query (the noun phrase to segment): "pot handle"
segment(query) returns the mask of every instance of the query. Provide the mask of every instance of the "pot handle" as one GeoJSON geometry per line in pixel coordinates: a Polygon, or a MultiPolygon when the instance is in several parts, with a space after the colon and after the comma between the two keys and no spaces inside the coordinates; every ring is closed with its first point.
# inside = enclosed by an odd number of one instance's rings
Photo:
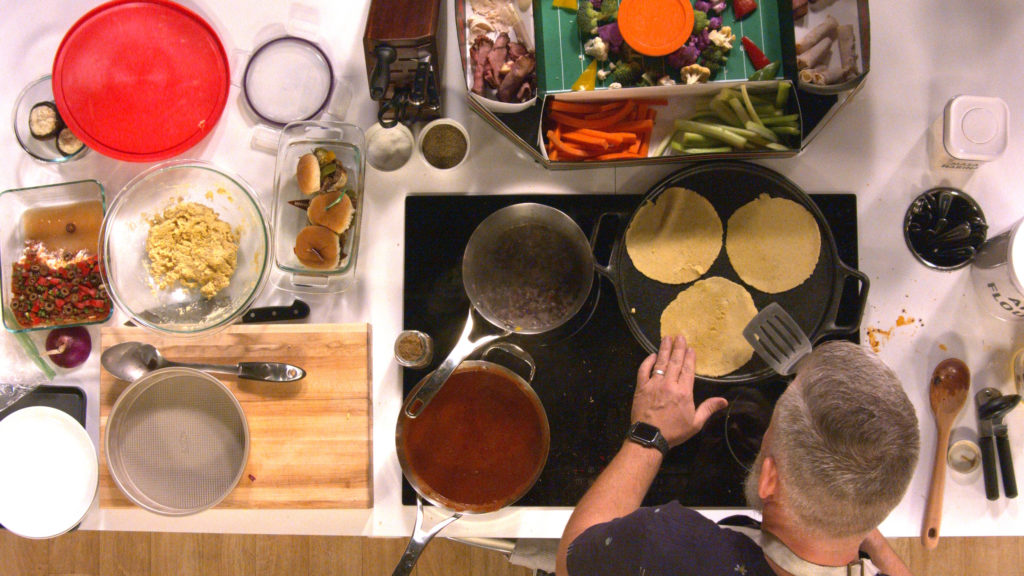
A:
{"type": "Polygon", "coordinates": [[[601,214],[592,229],[589,240],[591,250],[594,254],[594,266],[596,271],[601,275],[607,277],[614,285],[617,274],[615,267],[615,263],[616,257],[623,241],[623,234],[616,233],[615,237],[608,255],[608,262],[605,264],[600,263],[597,257],[597,244],[603,224],[606,219],[615,219],[619,224],[630,215],[623,212],[607,212],[601,214]]]}
{"type": "Polygon", "coordinates": [[[840,335],[849,334],[859,329],[867,301],[870,283],[867,275],[846,265],[837,259],[837,265],[838,273],[833,293],[837,295],[830,307],[829,314],[818,336],[819,338],[831,335],[840,335]],[[842,297],[845,293],[845,287],[846,281],[851,278],[856,279],[859,284],[858,300],[855,307],[856,312],[854,317],[849,324],[837,324],[837,318],[842,297]]]}
{"type": "Polygon", "coordinates": [[[474,326],[473,315],[473,308],[471,307],[462,333],[459,339],[449,354],[439,367],[430,374],[424,383],[406,402],[403,407],[403,411],[408,418],[417,418],[459,365],[477,349],[499,338],[506,336],[511,332],[506,331],[502,334],[494,334],[483,336],[474,341],[469,339],[474,326]]]}
{"type": "Polygon", "coordinates": [[[423,529],[423,505],[421,497],[417,497],[417,510],[414,530],[406,549],[394,571],[392,576],[410,576],[419,557],[427,545],[438,532],[461,517],[462,513],[456,513],[438,523],[428,530],[423,529]]]}
{"type": "Polygon", "coordinates": [[[492,352],[496,350],[500,350],[522,361],[529,369],[529,375],[526,379],[527,383],[531,385],[536,371],[536,366],[532,356],[519,346],[511,343],[503,342],[498,342],[486,347],[481,354],[481,358],[484,359],[492,352]]]}

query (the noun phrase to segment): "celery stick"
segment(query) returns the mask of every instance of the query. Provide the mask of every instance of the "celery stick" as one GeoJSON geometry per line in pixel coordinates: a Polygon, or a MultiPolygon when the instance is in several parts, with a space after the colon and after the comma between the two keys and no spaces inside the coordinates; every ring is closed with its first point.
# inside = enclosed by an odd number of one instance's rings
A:
{"type": "Polygon", "coordinates": [[[740,86],[741,90],[742,100],[747,112],[754,123],[760,126],[763,126],[761,120],[758,116],[751,101],[745,84],[740,86]]]}
{"type": "Polygon", "coordinates": [[[759,116],[777,116],[781,114],[773,105],[761,105],[754,103],[754,109],[759,116]]]}
{"type": "Polygon", "coordinates": [[[675,140],[670,141],[670,149],[674,150],[678,152],[684,152],[684,147],[682,143],[675,140]]]}
{"type": "Polygon", "coordinates": [[[745,127],[765,139],[772,142],[778,142],[778,136],[774,132],[755,122],[747,122],[745,127]]]}
{"type": "Polygon", "coordinates": [[[665,136],[654,150],[649,156],[655,157],[662,156],[666,149],[669,145],[671,141],[675,139],[676,134],[678,134],[678,130],[665,136]]]}
{"type": "Polygon", "coordinates": [[[733,148],[726,146],[721,147],[690,148],[683,149],[682,152],[686,154],[702,154],[723,153],[727,153],[732,152],[733,148]]]}
{"type": "Polygon", "coordinates": [[[771,126],[770,128],[772,132],[782,135],[799,135],[800,133],[799,129],[793,126],[771,126]]]}
{"type": "Polygon", "coordinates": [[[721,128],[746,139],[748,143],[757,146],[763,146],[765,145],[770,141],[750,130],[728,126],[721,126],[721,128]]]}
{"type": "Polygon", "coordinates": [[[787,151],[791,149],[786,146],[778,143],[771,142],[766,145],[766,148],[777,151],[787,151]]]}
{"type": "Polygon", "coordinates": [[[740,121],[739,126],[744,126],[746,122],[752,120],[749,116],[738,98],[731,98],[727,102],[740,121]]]}
{"type": "Polygon", "coordinates": [[[675,122],[675,129],[692,132],[706,136],[725,143],[735,148],[743,148],[747,143],[747,139],[743,137],[726,130],[722,127],[685,120],[677,119],[675,122]]]}
{"type": "Polygon", "coordinates": [[[742,125],[739,119],[726,102],[719,100],[711,100],[710,105],[721,121],[734,126],[740,126],[742,125]]]}
{"type": "Polygon", "coordinates": [[[799,114],[788,114],[790,115],[777,116],[762,118],[762,123],[766,126],[789,124],[795,124],[799,119],[799,114]]]}
{"type": "Polygon", "coordinates": [[[775,102],[776,107],[780,109],[784,109],[787,102],[790,90],[790,84],[787,82],[779,82],[775,102]]]}
{"type": "Polygon", "coordinates": [[[691,132],[684,132],[682,135],[682,142],[685,147],[715,147],[719,142],[705,136],[691,132]]]}

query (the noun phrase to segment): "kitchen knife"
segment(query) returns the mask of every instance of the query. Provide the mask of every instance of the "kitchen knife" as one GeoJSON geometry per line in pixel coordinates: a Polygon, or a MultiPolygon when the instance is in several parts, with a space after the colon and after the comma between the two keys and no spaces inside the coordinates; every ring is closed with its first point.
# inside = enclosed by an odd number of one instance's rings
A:
{"type": "MultiPolygon", "coordinates": [[[[274,306],[250,308],[241,318],[241,323],[261,323],[302,319],[308,317],[310,310],[309,304],[296,298],[290,306],[274,306]]],[[[164,323],[169,318],[181,319],[181,306],[168,305],[145,311],[139,314],[140,318],[153,323],[164,323]]],[[[201,300],[195,303],[187,311],[188,316],[194,318],[198,321],[224,304],[224,299],[213,298],[215,299],[201,300]]],[[[134,325],[129,319],[125,325],[134,325]]]]}

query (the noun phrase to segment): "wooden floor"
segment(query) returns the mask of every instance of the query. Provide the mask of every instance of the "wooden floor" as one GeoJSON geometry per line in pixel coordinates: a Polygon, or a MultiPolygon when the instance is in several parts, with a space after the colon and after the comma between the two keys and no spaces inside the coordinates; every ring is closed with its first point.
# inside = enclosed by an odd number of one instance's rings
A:
{"type": "MultiPolygon", "coordinates": [[[[78,531],[52,540],[31,541],[0,531],[0,576],[110,575],[115,576],[155,575],[258,575],[262,576],[325,575],[367,576],[391,574],[406,545],[405,539],[380,539],[344,537],[213,535],[78,531]]],[[[943,538],[937,550],[930,552],[923,550],[916,539],[894,539],[892,544],[917,575],[941,576],[990,575],[1024,575],[1024,538],[943,538]]],[[[428,546],[414,573],[418,576],[531,576],[531,571],[511,566],[501,554],[438,538],[428,546]]]]}

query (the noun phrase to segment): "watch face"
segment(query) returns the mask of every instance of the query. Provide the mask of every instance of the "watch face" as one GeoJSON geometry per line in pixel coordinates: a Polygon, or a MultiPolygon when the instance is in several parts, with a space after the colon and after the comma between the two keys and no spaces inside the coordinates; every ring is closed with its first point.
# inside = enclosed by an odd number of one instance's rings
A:
{"type": "Polygon", "coordinates": [[[631,432],[631,436],[643,442],[652,444],[656,441],[659,431],[656,427],[643,422],[638,422],[633,425],[631,432]]]}

